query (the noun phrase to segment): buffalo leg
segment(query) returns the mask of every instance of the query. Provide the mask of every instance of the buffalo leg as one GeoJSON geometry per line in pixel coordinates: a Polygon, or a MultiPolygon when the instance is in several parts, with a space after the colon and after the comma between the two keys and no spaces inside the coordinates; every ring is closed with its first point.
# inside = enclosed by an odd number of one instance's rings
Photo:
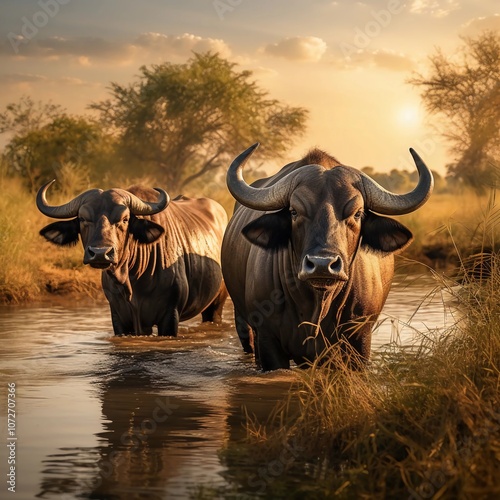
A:
{"type": "Polygon", "coordinates": [[[202,312],[202,322],[222,323],[222,313],[224,304],[228,296],[227,290],[224,284],[222,284],[219,293],[209,306],[202,312]]]}
{"type": "Polygon", "coordinates": [[[364,318],[364,324],[360,326],[354,322],[347,323],[342,329],[342,336],[345,340],[343,346],[344,356],[349,367],[353,369],[362,369],[369,360],[371,352],[371,331],[376,317],[374,314],[370,320],[364,318]]]}
{"type": "Polygon", "coordinates": [[[277,340],[266,332],[258,332],[257,338],[258,338],[259,357],[260,365],[263,371],[269,371],[279,369],[290,369],[290,362],[289,358],[285,353],[277,340]]]}
{"type": "Polygon", "coordinates": [[[158,336],[177,336],[179,323],[179,314],[177,308],[173,308],[175,309],[169,311],[164,315],[162,319],[158,324],[158,336]]]}
{"type": "Polygon", "coordinates": [[[128,335],[133,333],[133,327],[132,322],[125,322],[121,319],[119,314],[111,309],[111,315],[113,330],[114,334],[118,336],[121,335],[128,335]]]}
{"type": "Polygon", "coordinates": [[[371,334],[372,324],[365,326],[360,332],[357,332],[348,339],[349,344],[354,352],[347,352],[347,358],[352,368],[357,369],[363,368],[370,359],[371,349],[371,334]]]}
{"type": "Polygon", "coordinates": [[[245,353],[254,353],[254,338],[252,329],[235,307],[234,312],[235,322],[236,326],[236,330],[242,346],[245,353]]]}

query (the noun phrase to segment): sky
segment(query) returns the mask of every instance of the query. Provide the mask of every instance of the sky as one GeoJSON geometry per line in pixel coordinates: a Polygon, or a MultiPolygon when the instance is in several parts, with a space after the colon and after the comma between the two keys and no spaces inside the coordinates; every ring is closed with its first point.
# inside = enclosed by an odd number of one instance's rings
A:
{"type": "MultiPolygon", "coordinates": [[[[110,81],[126,85],[136,80],[141,66],[165,62],[184,63],[196,52],[213,51],[236,63],[238,70],[251,70],[256,81],[270,96],[290,105],[304,107],[310,112],[306,134],[296,141],[280,164],[298,159],[313,147],[318,147],[337,157],[342,163],[357,167],[371,166],[380,171],[414,168],[407,148],[414,147],[432,169],[444,174],[449,158],[446,143],[438,133],[447,126],[427,114],[420,99],[420,89],[409,84],[407,80],[417,73],[429,73],[429,57],[440,47],[445,54],[459,58],[464,36],[475,36],[485,29],[500,31],[500,6],[497,0],[377,0],[373,1],[315,0],[0,0],[0,109],[26,94],[37,100],[63,105],[69,113],[80,114],[89,113],[88,104],[108,98],[110,81]]],[[[265,142],[265,137],[256,137],[255,141],[265,142]]],[[[242,151],[250,144],[241,144],[242,151]]]]}

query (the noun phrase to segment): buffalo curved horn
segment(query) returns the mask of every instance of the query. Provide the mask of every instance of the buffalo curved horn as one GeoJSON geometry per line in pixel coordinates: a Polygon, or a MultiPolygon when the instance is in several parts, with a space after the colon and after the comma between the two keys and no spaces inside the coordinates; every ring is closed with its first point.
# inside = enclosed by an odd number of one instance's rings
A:
{"type": "Polygon", "coordinates": [[[55,181],[55,179],[43,185],[38,191],[36,199],[36,203],[37,207],[41,213],[49,217],[60,219],[69,219],[77,216],[79,209],[86,200],[95,195],[102,193],[102,189],[93,189],[82,193],[70,201],[60,206],[52,206],[48,204],[46,197],[46,193],[48,189],[55,181]]]}
{"type": "MultiPolygon", "coordinates": [[[[247,184],[244,180],[242,175],[243,167],[260,143],[256,143],[250,147],[233,160],[227,174],[227,183],[229,191],[238,202],[249,208],[262,211],[278,210],[288,206],[290,194],[299,181],[303,173],[302,168],[292,171],[273,185],[263,188],[256,188],[247,184]]],[[[410,147],[410,152],[415,162],[419,175],[419,180],[416,187],[410,192],[405,194],[396,194],[388,191],[367,175],[356,169],[346,167],[360,176],[364,191],[366,206],[375,212],[387,215],[400,215],[409,213],[416,210],[426,202],[432,193],[434,182],[431,171],[416,152],[410,147]]]]}
{"type": "Polygon", "coordinates": [[[419,180],[416,187],[410,192],[405,194],[397,194],[389,192],[368,176],[362,172],[360,172],[366,198],[365,201],[367,207],[373,211],[386,215],[403,215],[415,211],[427,201],[432,192],[434,184],[433,176],[431,171],[416,152],[411,147],[410,152],[413,158],[419,173],[419,180]]]}
{"type": "MultiPolygon", "coordinates": [[[[49,205],[46,199],[46,194],[48,189],[56,180],[51,180],[40,188],[37,194],[36,200],[37,208],[46,216],[59,219],[69,219],[77,216],[80,208],[85,202],[96,195],[99,195],[104,191],[100,189],[92,189],[82,193],[67,203],[59,206],[53,206],[49,205]]],[[[142,200],[130,192],[123,190],[118,190],[123,197],[131,213],[135,215],[152,215],[158,213],[168,206],[170,199],[167,193],[162,188],[154,188],[160,194],[158,202],[149,202],[142,200]]]]}
{"type": "Polygon", "coordinates": [[[291,193],[299,180],[302,173],[300,169],[291,172],[274,184],[268,187],[257,188],[247,184],[243,178],[242,172],[244,166],[252,154],[259,145],[259,143],[255,143],[234,159],[228,170],[226,180],[229,191],[238,202],[247,207],[255,210],[264,211],[270,211],[282,209],[288,206],[291,193]]]}
{"type": "Polygon", "coordinates": [[[167,192],[160,188],[154,188],[160,195],[157,202],[151,202],[145,201],[133,194],[125,190],[117,189],[115,190],[120,193],[126,201],[126,204],[133,215],[152,215],[160,212],[167,207],[170,202],[170,198],[167,192]]]}

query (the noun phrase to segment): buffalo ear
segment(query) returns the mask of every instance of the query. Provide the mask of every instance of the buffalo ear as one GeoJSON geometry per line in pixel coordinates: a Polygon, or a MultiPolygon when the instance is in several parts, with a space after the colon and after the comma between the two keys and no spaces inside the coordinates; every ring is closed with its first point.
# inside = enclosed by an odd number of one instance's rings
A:
{"type": "Polygon", "coordinates": [[[246,225],[241,232],[251,243],[263,248],[271,250],[276,250],[282,248],[287,247],[291,232],[291,219],[288,208],[273,213],[265,214],[246,225]]]}
{"type": "Polygon", "coordinates": [[[392,218],[384,217],[368,212],[367,216],[362,224],[362,243],[372,249],[389,253],[404,249],[412,242],[413,236],[410,230],[392,218]]]}
{"type": "Polygon", "coordinates": [[[78,242],[79,236],[79,222],[77,218],[67,221],[59,221],[48,225],[40,230],[39,234],[45,238],[51,243],[62,246],[73,246],[78,242]]]}
{"type": "Polygon", "coordinates": [[[140,243],[148,244],[156,241],[164,234],[165,230],[162,226],[152,221],[132,216],[130,220],[129,226],[129,230],[133,237],[140,243]]]}

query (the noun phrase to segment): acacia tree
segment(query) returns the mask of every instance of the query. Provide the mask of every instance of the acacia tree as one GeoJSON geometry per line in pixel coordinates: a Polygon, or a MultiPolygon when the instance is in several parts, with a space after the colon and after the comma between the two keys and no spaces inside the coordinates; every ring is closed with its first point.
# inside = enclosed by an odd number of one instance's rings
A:
{"type": "Polygon", "coordinates": [[[236,71],[236,64],[223,59],[216,53],[195,54],[186,64],[166,63],[149,67],[141,66],[139,80],[129,85],[111,84],[111,98],[91,105],[91,109],[98,110],[106,127],[118,136],[124,156],[132,157],[151,166],[159,178],[167,183],[168,189],[174,192],[182,190],[187,184],[207,173],[226,165],[239,152],[253,142],[262,141],[264,146],[259,151],[261,159],[282,154],[304,130],[308,111],[299,107],[291,107],[271,98],[252,81],[250,71],[236,71]]]}
{"type": "Polygon", "coordinates": [[[436,53],[430,57],[431,68],[428,76],[417,75],[409,82],[422,88],[422,99],[429,112],[443,117],[445,121],[443,136],[449,140],[455,159],[448,167],[448,176],[473,187],[480,192],[488,185],[496,185],[496,164],[500,157],[500,36],[497,32],[485,31],[476,38],[464,38],[465,43],[458,59],[448,58],[438,49],[436,53]]]}

